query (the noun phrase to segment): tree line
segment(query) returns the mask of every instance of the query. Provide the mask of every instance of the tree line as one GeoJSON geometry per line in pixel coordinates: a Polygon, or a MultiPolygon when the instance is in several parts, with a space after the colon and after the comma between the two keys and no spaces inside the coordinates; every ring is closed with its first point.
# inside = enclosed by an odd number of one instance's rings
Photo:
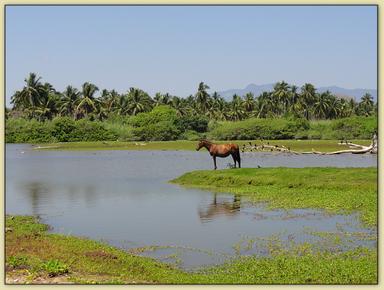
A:
{"type": "Polygon", "coordinates": [[[263,92],[259,96],[255,96],[250,92],[243,96],[233,95],[232,100],[227,101],[216,92],[208,94],[209,86],[203,82],[199,83],[196,93],[185,98],[168,94],[157,93],[152,97],[144,91],[138,88],[131,88],[125,93],[119,93],[115,90],[99,89],[96,85],[86,81],[80,89],[68,85],[63,92],[59,92],[48,82],[43,83],[41,78],[34,73],[30,73],[26,79],[24,87],[13,94],[11,98],[12,109],[6,108],[6,118],[15,117],[20,117],[42,121],[51,120],[57,116],[65,116],[77,120],[85,118],[92,120],[98,120],[102,121],[114,115],[123,116],[134,116],[143,112],[149,112],[154,108],[161,105],[167,105],[173,108],[179,116],[192,116],[197,115],[206,116],[209,120],[226,121],[239,121],[250,118],[274,118],[291,117],[304,118],[308,120],[319,120],[344,118],[354,116],[366,116],[377,115],[378,108],[371,95],[367,92],[358,103],[353,99],[340,98],[328,91],[319,94],[313,84],[305,83],[300,89],[283,81],[276,83],[270,92],[263,92]]]}

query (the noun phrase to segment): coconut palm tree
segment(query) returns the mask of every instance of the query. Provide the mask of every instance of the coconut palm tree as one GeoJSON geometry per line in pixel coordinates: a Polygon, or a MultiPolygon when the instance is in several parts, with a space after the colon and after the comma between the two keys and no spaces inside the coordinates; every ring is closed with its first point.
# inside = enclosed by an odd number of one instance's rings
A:
{"type": "Polygon", "coordinates": [[[330,102],[328,111],[326,117],[326,119],[335,119],[339,117],[341,112],[340,100],[336,98],[336,97],[332,95],[331,99],[330,97],[330,102]]]}
{"type": "Polygon", "coordinates": [[[241,97],[235,94],[233,97],[231,104],[229,113],[231,120],[236,121],[241,120],[245,117],[245,113],[243,101],[241,97]]]}
{"type": "Polygon", "coordinates": [[[25,85],[21,91],[17,91],[11,98],[11,102],[15,108],[19,108],[21,109],[28,108],[33,111],[35,107],[42,103],[46,88],[44,86],[40,81],[42,77],[37,77],[36,73],[30,73],[28,77],[23,81],[25,81],[25,85]]]}
{"type": "Polygon", "coordinates": [[[101,93],[100,101],[101,103],[102,110],[106,112],[107,116],[110,113],[115,112],[117,109],[120,97],[119,93],[113,89],[111,91],[104,89],[103,89],[101,93]]]}
{"type": "Polygon", "coordinates": [[[289,104],[288,109],[291,113],[295,114],[297,113],[296,111],[297,105],[295,104],[298,104],[299,100],[298,88],[296,85],[292,85],[290,88],[290,96],[289,100],[290,100],[289,104]]]}
{"type": "Polygon", "coordinates": [[[76,112],[77,118],[81,117],[82,116],[86,116],[96,110],[95,99],[95,93],[99,90],[97,86],[91,83],[87,82],[85,82],[82,86],[81,97],[78,102],[78,104],[76,108],[76,112]]]}
{"type": "Polygon", "coordinates": [[[252,92],[250,92],[246,94],[244,98],[244,103],[243,101],[244,108],[248,115],[253,111],[255,107],[255,103],[254,96],[252,92]]]}
{"type": "Polygon", "coordinates": [[[367,93],[361,98],[361,100],[358,106],[361,115],[365,115],[368,116],[372,114],[374,110],[374,103],[371,94],[367,93]]]}
{"type": "Polygon", "coordinates": [[[263,92],[257,99],[257,112],[258,110],[257,118],[265,118],[268,114],[273,114],[275,104],[273,98],[272,93],[268,92],[263,92]]]}
{"type": "Polygon", "coordinates": [[[210,96],[207,92],[207,91],[209,88],[209,86],[205,84],[203,83],[205,82],[200,82],[198,88],[197,92],[195,95],[197,106],[197,107],[200,111],[204,113],[207,111],[207,107],[210,97],[210,96]]]}
{"type": "Polygon", "coordinates": [[[303,108],[304,112],[304,117],[308,120],[310,119],[311,115],[311,111],[313,107],[313,105],[316,100],[316,91],[315,87],[311,84],[307,83],[302,86],[300,96],[301,107],[303,108]]]}
{"type": "Polygon", "coordinates": [[[52,93],[52,92],[47,94],[47,96],[43,98],[41,103],[35,108],[34,113],[35,117],[38,118],[39,121],[50,120],[56,115],[57,115],[59,111],[60,95],[57,93],[52,93]]]}
{"type": "Polygon", "coordinates": [[[284,115],[287,111],[288,106],[290,98],[290,88],[288,84],[284,81],[275,84],[272,94],[276,101],[276,105],[277,113],[281,113],[279,111],[280,104],[282,104],[283,110],[282,108],[282,112],[284,115]]]}
{"type": "Polygon", "coordinates": [[[349,103],[346,99],[342,98],[340,99],[339,100],[339,106],[340,110],[339,115],[340,118],[345,118],[351,116],[352,112],[351,107],[350,109],[349,103]]]}
{"type": "Polygon", "coordinates": [[[321,118],[326,118],[329,112],[332,101],[332,98],[334,98],[330,92],[331,91],[327,91],[319,95],[314,104],[314,115],[318,118],[323,119],[321,118]]]}
{"type": "Polygon", "coordinates": [[[66,115],[75,118],[76,105],[79,101],[80,93],[77,89],[69,85],[66,88],[62,94],[59,111],[61,115],[66,115]]]}
{"type": "Polygon", "coordinates": [[[127,96],[128,108],[127,108],[130,115],[136,115],[141,112],[146,112],[152,109],[152,100],[147,93],[137,88],[130,88],[130,89],[127,96]]]}
{"type": "Polygon", "coordinates": [[[171,105],[172,100],[172,96],[168,93],[164,94],[164,95],[160,93],[156,93],[156,94],[153,100],[154,100],[154,106],[167,105],[171,105]]]}

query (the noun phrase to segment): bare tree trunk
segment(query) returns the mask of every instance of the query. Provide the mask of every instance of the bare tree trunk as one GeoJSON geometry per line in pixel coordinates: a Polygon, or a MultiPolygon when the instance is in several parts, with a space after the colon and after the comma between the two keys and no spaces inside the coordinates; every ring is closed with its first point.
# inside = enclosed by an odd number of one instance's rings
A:
{"type": "Polygon", "coordinates": [[[271,152],[275,151],[279,152],[297,154],[312,154],[331,155],[342,154],[346,153],[359,154],[371,153],[372,154],[377,154],[378,150],[377,139],[377,135],[378,134],[374,133],[370,146],[366,146],[352,143],[347,141],[338,143],[338,145],[347,145],[351,148],[346,150],[341,150],[330,152],[325,152],[315,151],[313,148],[312,151],[302,152],[295,151],[291,150],[283,145],[280,146],[276,145],[263,144],[261,145],[252,145],[250,141],[250,146],[243,145],[242,152],[249,151],[266,151],[266,150],[271,152]]]}

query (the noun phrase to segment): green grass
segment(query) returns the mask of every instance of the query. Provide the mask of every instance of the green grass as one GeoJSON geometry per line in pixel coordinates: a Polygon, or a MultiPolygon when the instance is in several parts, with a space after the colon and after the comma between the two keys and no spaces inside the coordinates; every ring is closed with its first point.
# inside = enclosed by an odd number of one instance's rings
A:
{"type": "Polygon", "coordinates": [[[87,239],[47,233],[47,226],[39,223],[35,218],[28,216],[6,216],[6,227],[13,229],[6,234],[6,258],[7,264],[15,263],[15,256],[19,256],[26,257],[28,261],[22,260],[24,264],[28,265],[28,270],[33,274],[32,277],[58,275],[67,272],[71,280],[80,283],[87,283],[100,282],[105,283],[118,280],[127,283],[175,283],[178,281],[190,281],[189,275],[178,270],[149,258],[134,256],[105,244],[87,239]]]}
{"type": "Polygon", "coordinates": [[[317,252],[308,245],[302,245],[289,252],[282,250],[273,252],[270,257],[245,257],[239,258],[222,265],[201,270],[197,272],[189,273],[149,258],[131,255],[124,251],[96,241],[69,236],[47,233],[48,227],[38,222],[35,218],[28,216],[6,216],[6,227],[10,230],[6,231],[6,277],[17,277],[21,275],[27,276],[25,283],[41,283],[41,278],[55,276],[59,277],[65,274],[66,282],[70,281],[81,284],[132,284],[136,283],[143,284],[377,284],[377,250],[361,248],[342,253],[336,252],[317,252]]]}
{"type": "Polygon", "coordinates": [[[203,188],[221,192],[228,192],[248,196],[253,202],[268,202],[268,206],[272,208],[314,208],[323,209],[331,213],[349,213],[356,212],[360,213],[362,221],[369,226],[375,226],[377,222],[377,168],[370,168],[248,168],[211,171],[213,170],[196,171],[185,174],[171,182],[186,186],[203,188]]]}
{"type": "MultiPolygon", "coordinates": [[[[109,141],[81,142],[51,143],[41,144],[37,145],[43,148],[41,149],[68,150],[196,150],[197,141],[186,141],[180,140],[178,141],[155,141],[147,142],[141,141],[131,142],[109,141]]],[[[323,151],[328,152],[337,150],[348,149],[346,145],[338,145],[339,140],[264,140],[263,142],[265,145],[268,141],[270,145],[283,145],[295,151],[310,151],[314,149],[317,151],[323,151]]],[[[228,143],[230,142],[238,144],[241,146],[244,144],[248,145],[248,142],[253,142],[251,143],[261,145],[261,140],[236,140],[234,141],[214,141],[217,143],[228,143]]],[[[369,145],[371,140],[351,140],[351,142],[363,145],[369,145]]],[[[206,150],[200,150],[203,152],[206,150]]]]}

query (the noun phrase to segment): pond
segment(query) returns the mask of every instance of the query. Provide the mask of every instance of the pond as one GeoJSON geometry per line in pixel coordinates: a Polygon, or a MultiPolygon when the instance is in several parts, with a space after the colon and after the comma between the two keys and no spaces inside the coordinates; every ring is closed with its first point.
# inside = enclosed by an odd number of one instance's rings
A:
{"type": "MultiPolygon", "coordinates": [[[[207,152],[179,151],[36,151],[31,145],[6,144],[6,214],[39,215],[43,222],[49,224],[54,232],[86,237],[106,242],[140,255],[152,257],[188,269],[220,263],[237,255],[259,254],[267,255],[268,249],[262,245],[277,237],[284,243],[308,241],[322,247],[354,247],[360,245],[376,247],[376,230],[362,227],[356,215],[328,215],[319,210],[303,209],[289,210],[267,210],[263,204],[255,205],[230,194],[216,194],[212,192],[185,188],[167,182],[186,172],[195,170],[212,168],[212,161],[207,152]],[[330,242],[336,235],[345,241],[339,246],[330,242]],[[331,239],[325,239],[316,232],[328,232],[331,239]]],[[[353,167],[377,166],[377,155],[336,155],[332,156],[275,154],[271,153],[250,153],[242,155],[243,167],[274,167],[278,166],[295,167],[318,166],[353,167]]],[[[218,159],[218,169],[226,168],[231,159],[218,159]]]]}

